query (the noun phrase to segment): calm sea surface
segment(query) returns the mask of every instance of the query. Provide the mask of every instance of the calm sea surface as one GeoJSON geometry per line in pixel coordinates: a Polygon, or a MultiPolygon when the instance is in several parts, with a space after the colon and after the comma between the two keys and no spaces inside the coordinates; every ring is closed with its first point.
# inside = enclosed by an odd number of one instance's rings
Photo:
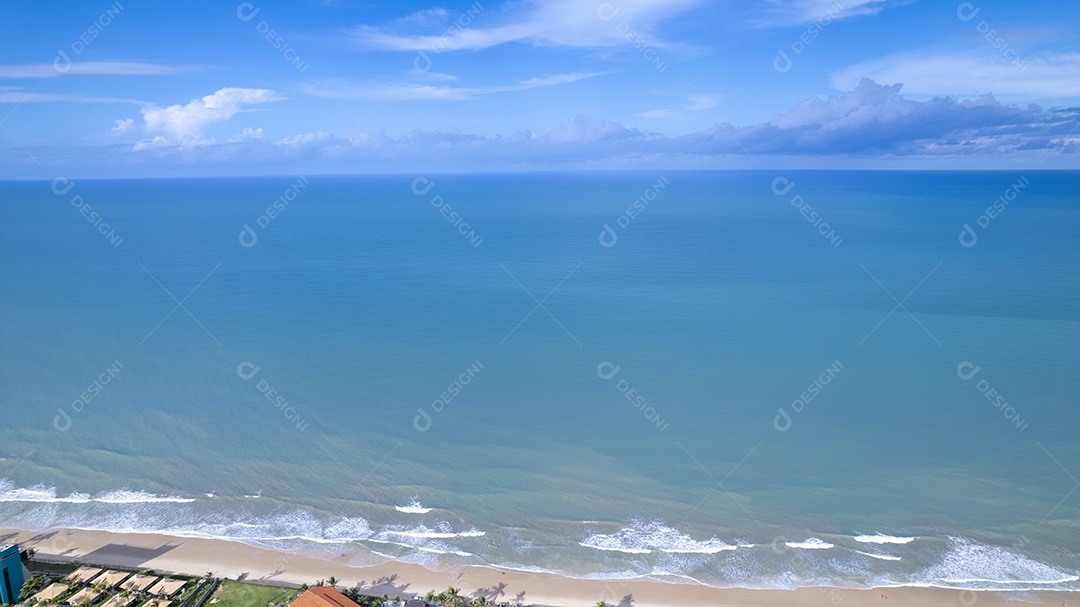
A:
{"type": "Polygon", "coordinates": [[[675,582],[749,587],[930,585],[1005,589],[1080,588],[1080,349],[1080,172],[702,172],[210,179],[0,183],[0,526],[40,529],[57,526],[231,538],[283,550],[352,555],[357,565],[391,558],[441,568],[470,563],[611,579],[645,576],[675,582]]]}

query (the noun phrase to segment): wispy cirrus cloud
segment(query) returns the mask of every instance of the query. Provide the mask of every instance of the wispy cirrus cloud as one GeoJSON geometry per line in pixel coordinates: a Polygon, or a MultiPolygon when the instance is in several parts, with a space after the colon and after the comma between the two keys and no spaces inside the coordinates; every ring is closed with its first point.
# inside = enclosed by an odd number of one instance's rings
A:
{"type": "Polygon", "coordinates": [[[101,104],[126,104],[143,105],[144,102],[133,99],[79,95],[28,91],[11,87],[0,87],[0,104],[50,103],[80,104],[84,103],[101,104]]]}
{"type": "Polygon", "coordinates": [[[384,25],[358,25],[349,32],[349,42],[359,50],[428,51],[437,48],[441,51],[466,50],[479,50],[511,43],[522,43],[537,46],[561,46],[585,48],[609,46],[626,43],[625,32],[619,31],[617,24],[624,21],[653,46],[663,47],[668,44],[654,36],[658,25],[699,4],[702,0],[622,0],[613,3],[585,2],[578,0],[525,0],[469,13],[442,9],[419,11],[384,25]]]}
{"type": "Polygon", "coordinates": [[[974,95],[988,93],[999,95],[1016,95],[1032,98],[1080,96],[1080,53],[1042,53],[1016,56],[1009,60],[997,55],[995,49],[987,45],[985,49],[981,45],[975,49],[948,53],[926,49],[893,54],[847,67],[835,73],[832,78],[833,87],[845,91],[865,77],[881,82],[902,82],[907,93],[918,95],[974,95]]]}
{"type": "Polygon", "coordinates": [[[139,76],[164,76],[202,71],[206,68],[193,65],[171,65],[143,62],[113,61],[89,61],[87,62],[74,62],[58,66],[50,63],[44,64],[26,64],[20,65],[0,64],[0,78],[20,79],[33,78],[49,78],[74,75],[139,76]]]}
{"type": "Polygon", "coordinates": [[[875,15],[892,6],[909,3],[914,0],[768,0],[754,9],[758,14],[750,21],[760,27],[777,27],[805,25],[825,20],[833,21],[855,17],[875,15]]]}
{"type": "Polygon", "coordinates": [[[391,83],[374,86],[359,86],[336,82],[330,82],[325,85],[305,85],[304,90],[310,94],[339,99],[403,101],[458,101],[474,99],[494,94],[567,84],[606,74],[607,72],[560,74],[542,77],[536,77],[504,85],[479,86],[473,87],[436,85],[405,82],[391,83]]]}

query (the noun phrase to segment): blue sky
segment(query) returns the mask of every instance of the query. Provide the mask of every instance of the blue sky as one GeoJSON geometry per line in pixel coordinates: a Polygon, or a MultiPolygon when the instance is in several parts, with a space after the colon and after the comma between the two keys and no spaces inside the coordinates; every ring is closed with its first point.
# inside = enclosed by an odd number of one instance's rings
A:
{"type": "Polygon", "coordinates": [[[105,3],[8,2],[0,29],[0,178],[102,177],[576,169],[723,168],[1078,168],[1080,156],[1080,9],[1074,0],[1030,3],[905,0],[765,0],[754,2],[679,0],[474,0],[470,2],[367,2],[359,0],[151,3],[121,0],[105,3]]]}

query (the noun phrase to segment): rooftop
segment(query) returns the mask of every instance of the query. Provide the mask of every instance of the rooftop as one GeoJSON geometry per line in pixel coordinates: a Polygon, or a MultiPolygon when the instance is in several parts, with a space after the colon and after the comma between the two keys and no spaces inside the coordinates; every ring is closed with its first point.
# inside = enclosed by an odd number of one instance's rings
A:
{"type": "Polygon", "coordinates": [[[356,603],[335,589],[327,586],[322,586],[309,589],[298,597],[291,603],[291,607],[356,607],[356,603]]]}

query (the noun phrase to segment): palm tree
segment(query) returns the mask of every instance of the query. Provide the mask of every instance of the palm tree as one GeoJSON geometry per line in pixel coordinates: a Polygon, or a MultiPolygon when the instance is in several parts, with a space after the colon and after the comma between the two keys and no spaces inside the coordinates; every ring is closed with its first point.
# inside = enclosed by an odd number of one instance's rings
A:
{"type": "Polygon", "coordinates": [[[596,607],[609,607],[609,604],[605,602],[607,601],[601,600],[596,604],[596,607]]]}
{"type": "Polygon", "coordinates": [[[452,607],[462,607],[465,601],[460,594],[460,590],[450,586],[445,593],[446,597],[445,601],[452,607]]]}
{"type": "Polygon", "coordinates": [[[338,580],[335,576],[330,576],[326,581],[327,584],[332,587],[335,587],[338,582],[338,580]]]}

